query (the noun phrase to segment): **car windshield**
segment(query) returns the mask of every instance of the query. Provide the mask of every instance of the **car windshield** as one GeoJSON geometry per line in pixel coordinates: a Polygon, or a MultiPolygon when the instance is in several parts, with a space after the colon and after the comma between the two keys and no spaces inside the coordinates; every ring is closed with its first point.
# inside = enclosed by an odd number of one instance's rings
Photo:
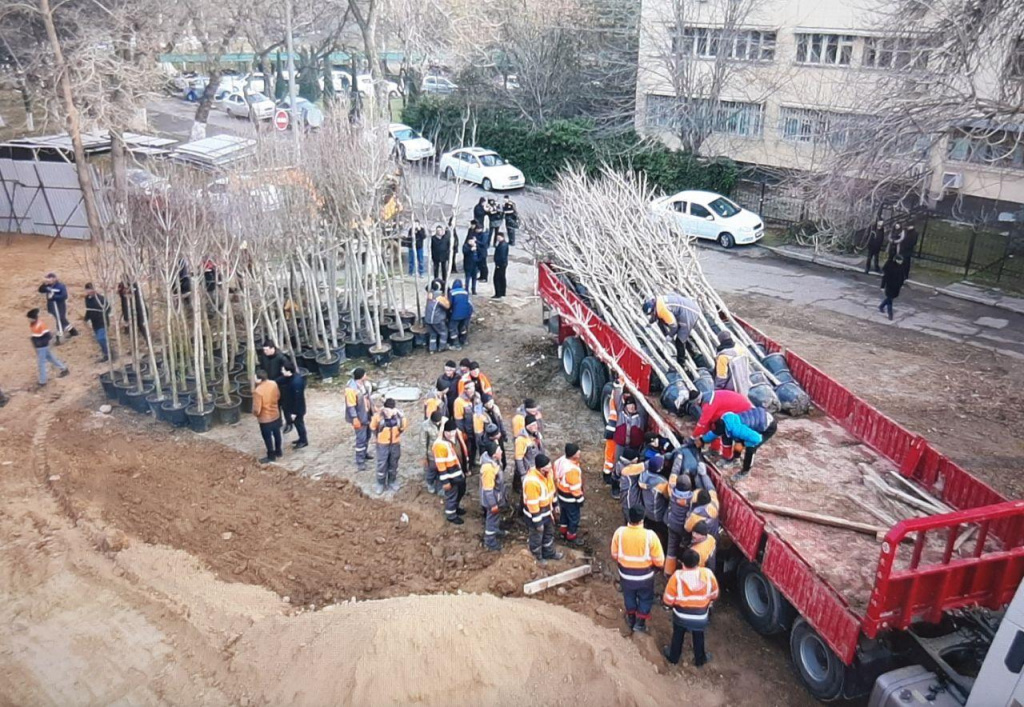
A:
{"type": "Polygon", "coordinates": [[[267,97],[260,93],[250,93],[249,96],[249,101],[255,103],[260,102],[264,102],[269,100],[267,97]]]}
{"type": "Polygon", "coordinates": [[[738,206],[723,197],[719,197],[711,202],[708,206],[717,214],[724,218],[728,218],[737,214],[742,210],[738,206]]]}
{"type": "Polygon", "coordinates": [[[501,157],[493,153],[478,156],[484,167],[496,167],[505,165],[506,163],[501,157]]]}
{"type": "Polygon", "coordinates": [[[395,131],[395,138],[400,141],[412,140],[421,137],[418,133],[410,128],[406,128],[395,131]]]}

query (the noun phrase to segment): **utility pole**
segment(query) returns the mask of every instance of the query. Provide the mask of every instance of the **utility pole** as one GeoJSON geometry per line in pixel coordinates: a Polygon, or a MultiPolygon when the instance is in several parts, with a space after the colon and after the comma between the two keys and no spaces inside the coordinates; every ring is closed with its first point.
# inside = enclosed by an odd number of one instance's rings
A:
{"type": "Polygon", "coordinates": [[[300,155],[300,130],[297,106],[297,98],[296,75],[294,57],[293,22],[292,14],[293,10],[292,0],[285,0],[286,32],[289,78],[288,76],[290,109],[289,122],[294,142],[295,156],[297,163],[300,155]]]}

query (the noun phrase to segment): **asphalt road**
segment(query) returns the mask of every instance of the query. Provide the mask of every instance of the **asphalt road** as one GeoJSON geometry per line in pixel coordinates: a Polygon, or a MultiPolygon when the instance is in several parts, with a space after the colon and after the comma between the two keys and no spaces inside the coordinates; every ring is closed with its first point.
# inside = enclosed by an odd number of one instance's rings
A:
{"type": "MultiPolygon", "coordinates": [[[[756,247],[738,247],[728,252],[715,245],[700,248],[700,260],[710,280],[719,291],[771,297],[800,306],[812,307],[862,320],[886,322],[877,309],[881,296],[877,278],[784,259],[756,247]]],[[[1024,360],[1024,315],[945,296],[931,289],[907,285],[895,305],[895,318],[891,325],[946,340],[984,348],[1024,360]]],[[[486,192],[472,185],[448,183],[438,178],[431,165],[411,166],[405,172],[414,203],[429,205],[421,216],[428,225],[446,219],[453,211],[461,232],[472,217],[472,208],[486,192]]],[[[150,122],[156,131],[185,140],[189,136],[195,105],[166,97],[153,102],[149,108],[150,122]]],[[[524,247],[528,246],[529,234],[539,228],[539,219],[552,210],[545,191],[529,189],[511,193],[521,214],[524,247]]],[[[208,135],[229,133],[253,135],[253,127],[245,121],[214,110],[208,126],[208,135]]],[[[510,269],[510,287],[528,289],[527,283],[514,281],[533,277],[528,248],[516,246],[511,257],[518,266],[510,269]]]]}

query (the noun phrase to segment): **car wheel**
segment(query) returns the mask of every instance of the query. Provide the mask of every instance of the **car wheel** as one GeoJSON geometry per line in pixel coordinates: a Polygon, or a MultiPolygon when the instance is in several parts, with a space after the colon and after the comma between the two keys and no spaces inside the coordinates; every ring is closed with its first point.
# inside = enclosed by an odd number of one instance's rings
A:
{"type": "Polygon", "coordinates": [[[727,249],[732,248],[735,244],[735,240],[731,233],[721,233],[717,240],[722,247],[727,249]]]}
{"type": "Polygon", "coordinates": [[[791,658],[798,676],[805,687],[814,697],[823,702],[833,701],[842,697],[846,672],[845,667],[838,657],[804,618],[800,617],[794,623],[790,637],[791,658]]]}
{"type": "Polygon", "coordinates": [[[488,178],[484,178],[481,185],[484,190],[489,192],[493,190],[493,186],[491,180],[488,178]]]}
{"type": "Polygon", "coordinates": [[[445,169],[444,174],[444,178],[449,181],[453,181],[455,177],[453,169],[450,166],[445,169]]]}

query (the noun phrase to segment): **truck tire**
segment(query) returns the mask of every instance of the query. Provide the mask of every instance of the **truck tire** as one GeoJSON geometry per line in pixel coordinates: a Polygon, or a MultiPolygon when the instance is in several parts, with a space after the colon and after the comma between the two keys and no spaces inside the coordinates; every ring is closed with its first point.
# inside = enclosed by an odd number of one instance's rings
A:
{"type": "Polygon", "coordinates": [[[611,398],[614,388],[613,382],[608,382],[603,388],[601,395],[601,409],[603,420],[607,423],[610,413],[610,405],[611,398]]]}
{"type": "Polygon", "coordinates": [[[580,389],[585,403],[590,410],[599,410],[602,406],[604,389],[608,381],[608,375],[606,367],[596,357],[588,356],[583,359],[580,375],[580,389]]]}
{"type": "Polygon", "coordinates": [[[795,619],[790,636],[791,659],[798,677],[811,695],[823,702],[833,701],[840,698],[843,693],[846,671],[844,664],[803,617],[795,619]]]}
{"type": "Polygon", "coordinates": [[[743,559],[737,571],[737,588],[742,611],[749,624],[761,635],[768,636],[784,632],[788,629],[795,615],[795,611],[789,603],[764,575],[757,564],[743,559]]]}
{"type": "Polygon", "coordinates": [[[574,386],[578,385],[580,380],[580,374],[583,361],[586,356],[586,350],[582,341],[577,337],[568,337],[563,342],[561,348],[561,356],[563,373],[567,381],[574,386]]]}

